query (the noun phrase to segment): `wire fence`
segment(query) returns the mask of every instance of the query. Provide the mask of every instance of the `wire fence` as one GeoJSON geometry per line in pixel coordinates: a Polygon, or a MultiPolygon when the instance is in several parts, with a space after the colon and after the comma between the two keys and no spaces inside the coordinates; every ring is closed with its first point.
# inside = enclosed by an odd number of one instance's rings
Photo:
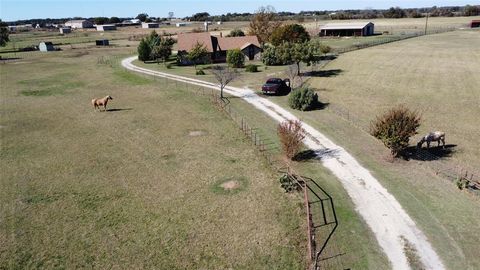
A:
{"type": "Polygon", "coordinates": [[[454,31],[459,28],[453,27],[435,27],[437,28],[428,29],[427,32],[423,31],[417,31],[411,32],[404,31],[397,35],[385,35],[385,37],[372,40],[364,41],[360,41],[355,43],[351,46],[341,48],[337,48],[333,49],[332,53],[340,54],[370,47],[385,44],[403,40],[422,36],[426,35],[437,34],[441,33],[454,31]]]}
{"type": "MultiPolygon", "coordinates": [[[[435,152],[442,153],[448,153],[448,150],[440,149],[437,147],[433,147],[429,149],[422,148],[416,149],[412,149],[408,158],[421,161],[423,165],[437,175],[455,184],[459,184],[459,182],[464,181],[465,183],[464,189],[480,197],[480,172],[476,169],[472,168],[468,165],[459,163],[451,160],[446,160],[440,155],[435,154],[435,152]]],[[[357,117],[355,113],[351,112],[347,109],[331,103],[325,108],[340,117],[344,119],[352,125],[365,132],[371,136],[369,131],[370,129],[370,122],[364,119],[357,117]]]]}

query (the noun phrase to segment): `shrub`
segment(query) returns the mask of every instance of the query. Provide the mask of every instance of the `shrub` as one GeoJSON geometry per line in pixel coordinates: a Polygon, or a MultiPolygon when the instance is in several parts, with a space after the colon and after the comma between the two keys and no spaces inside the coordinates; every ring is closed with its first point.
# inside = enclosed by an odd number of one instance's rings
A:
{"type": "Polygon", "coordinates": [[[245,62],[245,57],[243,53],[242,53],[240,49],[234,49],[228,51],[226,60],[228,64],[232,67],[238,68],[243,67],[243,66],[245,62]]]}
{"type": "Polygon", "coordinates": [[[305,111],[312,110],[313,108],[319,104],[318,97],[318,96],[313,89],[306,87],[295,90],[293,91],[292,91],[288,99],[289,106],[294,109],[305,111]]]}
{"type": "Polygon", "coordinates": [[[301,121],[295,121],[289,120],[283,122],[278,125],[277,132],[281,143],[282,149],[286,157],[291,160],[296,156],[300,149],[302,141],[305,136],[305,132],[301,125],[301,121]]]}
{"type": "Polygon", "coordinates": [[[281,186],[287,193],[290,192],[298,190],[299,188],[298,184],[294,181],[292,179],[288,174],[283,174],[279,179],[281,186]]]}
{"type": "Polygon", "coordinates": [[[205,72],[201,69],[200,69],[196,71],[196,75],[205,75],[205,72]]]}
{"type": "Polygon", "coordinates": [[[417,130],[420,125],[420,117],[417,112],[409,110],[409,109],[403,106],[398,106],[391,109],[379,116],[371,123],[370,134],[382,141],[386,147],[388,147],[391,151],[392,156],[396,157],[408,147],[410,137],[417,134],[417,130]]]}
{"type": "Polygon", "coordinates": [[[258,66],[253,64],[250,64],[246,66],[245,69],[246,72],[252,72],[250,73],[258,72],[258,66]]]}
{"type": "Polygon", "coordinates": [[[138,58],[140,61],[144,61],[144,62],[150,59],[151,51],[151,49],[149,45],[145,39],[142,39],[138,47],[138,58]]]}
{"type": "Polygon", "coordinates": [[[227,36],[228,37],[236,37],[245,36],[245,34],[242,30],[237,28],[237,29],[232,30],[227,36]]]}

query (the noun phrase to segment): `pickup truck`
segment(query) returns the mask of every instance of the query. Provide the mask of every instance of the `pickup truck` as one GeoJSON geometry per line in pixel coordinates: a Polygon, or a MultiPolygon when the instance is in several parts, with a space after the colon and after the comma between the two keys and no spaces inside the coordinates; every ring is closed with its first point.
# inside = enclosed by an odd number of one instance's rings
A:
{"type": "Polygon", "coordinates": [[[279,78],[271,78],[266,81],[266,83],[262,86],[262,90],[263,94],[272,94],[276,95],[283,94],[288,94],[291,90],[290,84],[290,80],[288,79],[283,80],[279,78]]]}

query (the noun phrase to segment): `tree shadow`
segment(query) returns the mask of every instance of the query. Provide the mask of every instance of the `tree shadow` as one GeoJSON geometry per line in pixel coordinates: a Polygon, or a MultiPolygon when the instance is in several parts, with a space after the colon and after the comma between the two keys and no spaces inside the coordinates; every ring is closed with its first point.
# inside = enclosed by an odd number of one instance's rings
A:
{"type": "Polygon", "coordinates": [[[338,156],[338,150],[326,148],[324,149],[316,150],[312,150],[310,149],[302,151],[296,154],[293,158],[294,161],[301,162],[318,161],[325,158],[333,158],[338,156]]]}
{"type": "Polygon", "coordinates": [[[331,54],[333,55],[324,55],[319,57],[319,60],[326,61],[324,60],[332,61],[330,60],[335,60],[337,57],[338,56],[331,54]]]}
{"type": "Polygon", "coordinates": [[[415,146],[410,146],[401,153],[402,158],[406,160],[432,161],[439,160],[443,158],[450,157],[456,152],[456,146],[458,145],[452,144],[448,144],[444,146],[446,147],[438,146],[427,148],[421,148],[419,149],[415,146]]]}
{"type": "Polygon", "coordinates": [[[114,112],[125,111],[129,111],[134,109],[131,108],[116,108],[112,109],[107,109],[107,112],[114,112]]]}
{"type": "Polygon", "coordinates": [[[343,70],[341,69],[332,69],[330,70],[323,70],[307,72],[303,73],[303,76],[310,77],[333,77],[337,76],[343,72],[343,70]]]}
{"type": "Polygon", "coordinates": [[[19,60],[23,58],[15,57],[1,57],[0,55],[0,61],[5,61],[3,62],[8,61],[10,61],[19,60]]]}
{"type": "Polygon", "coordinates": [[[330,103],[326,102],[328,103],[325,103],[318,101],[313,110],[322,110],[328,107],[330,103]]]}

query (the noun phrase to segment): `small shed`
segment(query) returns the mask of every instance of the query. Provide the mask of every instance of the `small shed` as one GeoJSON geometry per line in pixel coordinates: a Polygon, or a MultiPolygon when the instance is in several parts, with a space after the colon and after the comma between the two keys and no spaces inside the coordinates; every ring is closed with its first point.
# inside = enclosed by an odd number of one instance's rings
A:
{"type": "Polygon", "coordinates": [[[60,33],[62,34],[66,34],[71,33],[71,28],[69,27],[63,27],[59,28],[60,33]]]}
{"type": "Polygon", "coordinates": [[[366,22],[362,23],[329,23],[325,25],[320,28],[320,35],[323,36],[369,36],[374,34],[374,24],[371,22],[366,22]]]}
{"type": "Polygon", "coordinates": [[[108,24],[104,25],[97,25],[96,27],[97,31],[111,31],[116,30],[116,25],[111,24],[108,24]]]}
{"type": "Polygon", "coordinates": [[[470,26],[472,28],[476,28],[480,27],[480,20],[472,20],[470,26]]]}
{"type": "Polygon", "coordinates": [[[176,22],[176,27],[182,27],[186,26],[186,23],[184,22],[178,22],[177,24],[176,22]]]}
{"type": "Polygon", "coordinates": [[[39,45],[39,50],[42,52],[54,51],[55,49],[52,42],[41,42],[39,45]]]}
{"type": "Polygon", "coordinates": [[[109,40],[107,39],[104,39],[100,40],[96,40],[96,46],[109,46],[109,40]]]}
{"type": "Polygon", "coordinates": [[[148,29],[151,28],[159,28],[159,23],[147,23],[143,22],[142,24],[142,28],[148,29]]]}

